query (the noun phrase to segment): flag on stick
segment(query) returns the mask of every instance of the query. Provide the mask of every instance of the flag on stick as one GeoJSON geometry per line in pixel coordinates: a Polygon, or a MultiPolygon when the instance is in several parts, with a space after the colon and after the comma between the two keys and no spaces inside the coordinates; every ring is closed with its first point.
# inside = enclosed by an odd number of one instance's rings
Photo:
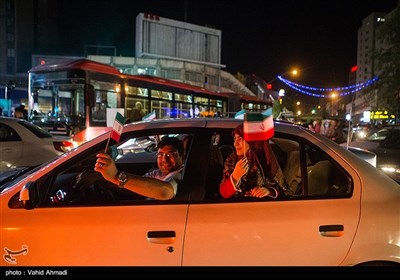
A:
{"type": "Polygon", "coordinates": [[[260,113],[246,113],[245,115],[243,127],[244,132],[244,137],[245,141],[262,141],[270,139],[274,134],[274,125],[273,121],[272,108],[269,109],[260,113]]]}
{"type": "Polygon", "coordinates": [[[113,129],[111,133],[111,138],[118,142],[119,142],[121,134],[122,134],[123,126],[125,123],[125,118],[118,112],[117,111],[116,116],[113,126],[113,129]]]}
{"type": "Polygon", "coordinates": [[[152,111],[152,112],[146,115],[141,119],[143,120],[151,120],[156,118],[156,115],[155,111],[152,111]]]}
{"type": "Polygon", "coordinates": [[[110,141],[110,138],[114,139],[117,143],[119,142],[121,134],[122,134],[123,126],[124,125],[126,120],[125,119],[122,115],[122,114],[118,112],[117,111],[116,116],[113,126],[113,130],[111,131],[110,136],[108,139],[105,150],[105,153],[107,153],[108,146],[110,141]]]}
{"type": "Polygon", "coordinates": [[[247,110],[243,109],[239,111],[235,114],[234,118],[237,119],[242,119],[243,121],[246,111],[247,110]]]}

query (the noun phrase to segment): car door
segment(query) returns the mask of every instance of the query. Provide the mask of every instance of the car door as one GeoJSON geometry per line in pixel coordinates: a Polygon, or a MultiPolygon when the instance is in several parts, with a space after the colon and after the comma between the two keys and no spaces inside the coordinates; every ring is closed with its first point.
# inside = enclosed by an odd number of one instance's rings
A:
{"type": "Polygon", "coordinates": [[[3,246],[7,253],[2,260],[2,265],[43,266],[90,266],[94,265],[113,266],[126,266],[137,265],[141,266],[154,265],[162,266],[166,265],[179,266],[181,262],[183,233],[187,209],[187,205],[151,205],[132,205],[101,207],[102,206],[40,208],[29,211],[10,209],[7,213],[7,218],[3,220],[3,227],[13,228],[17,220],[20,226],[12,231],[2,232],[3,246]]]}
{"type": "MultiPolygon", "coordinates": [[[[343,195],[311,193],[311,185],[313,180],[318,188],[323,185],[323,177],[327,170],[320,169],[321,164],[314,169],[314,175],[318,169],[323,173],[316,177],[308,179],[310,195],[303,194],[275,199],[235,198],[227,199],[211,197],[204,200],[200,203],[192,202],[189,207],[187,228],[185,238],[183,266],[190,266],[197,265],[208,266],[313,266],[339,265],[346,255],[350,247],[356,231],[360,213],[360,182],[355,172],[350,168],[345,168],[346,176],[352,177],[352,191],[343,195]]],[[[337,157],[334,161],[331,157],[331,163],[339,162],[342,167],[335,166],[343,171],[346,164],[337,157]]],[[[304,165],[306,177],[310,168],[304,165]]],[[[319,149],[316,153],[325,153],[319,149]]]]}
{"type": "MultiPolygon", "coordinates": [[[[187,218],[187,202],[183,196],[180,200],[160,201],[146,199],[128,191],[114,186],[104,185],[97,187],[97,178],[91,174],[90,178],[96,178],[82,185],[76,183],[80,170],[84,170],[89,173],[93,170],[96,154],[104,149],[107,139],[103,139],[97,146],[87,148],[81,147],[65,156],[58,159],[50,166],[44,167],[39,174],[31,176],[9,191],[2,194],[2,202],[1,245],[5,252],[1,261],[1,265],[42,266],[180,266],[182,259],[184,231],[187,218]],[[19,204],[20,194],[18,190],[29,181],[32,187],[39,186],[28,195],[39,194],[43,201],[39,206],[29,210],[22,209],[19,204]],[[112,199],[106,194],[112,189],[112,199]],[[50,191],[45,191],[45,186],[51,186],[50,191]]],[[[128,155],[135,159],[137,154],[141,161],[126,162],[118,167],[132,167],[131,172],[142,172],[143,165],[152,164],[149,159],[153,158],[154,151],[143,148],[140,153],[136,149],[128,155]]]]}

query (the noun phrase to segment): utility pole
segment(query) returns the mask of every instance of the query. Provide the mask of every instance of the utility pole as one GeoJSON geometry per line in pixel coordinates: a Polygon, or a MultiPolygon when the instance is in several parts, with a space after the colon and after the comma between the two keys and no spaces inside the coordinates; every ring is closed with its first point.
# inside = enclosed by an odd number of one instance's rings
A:
{"type": "Polygon", "coordinates": [[[184,3],[184,22],[187,22],[188,18],[188,0],[185,0],[184,3]]]}
{"type": "Polygon", "coordinates": [[[8,81],[5,88],[5,99],[7,100],[9,97],[9,92],[8,94],[9,90],[11,95],[11,90],[15,88],[15,83],[12,81],[8,81]]]}

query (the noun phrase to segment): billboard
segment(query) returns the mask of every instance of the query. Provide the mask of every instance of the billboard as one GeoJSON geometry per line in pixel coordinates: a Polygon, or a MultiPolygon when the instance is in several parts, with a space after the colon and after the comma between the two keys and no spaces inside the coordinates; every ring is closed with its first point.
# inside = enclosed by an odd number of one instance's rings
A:
{"type": "Polygon", "coordinates": [[[136,18],[136,57],[174,59],[197,63],[206,64],[218,67],[222,67],[221,62],[221,36],[222,32],[219,30],[164,18],[154,15],[144,13],[140,13],[136,18]]]}

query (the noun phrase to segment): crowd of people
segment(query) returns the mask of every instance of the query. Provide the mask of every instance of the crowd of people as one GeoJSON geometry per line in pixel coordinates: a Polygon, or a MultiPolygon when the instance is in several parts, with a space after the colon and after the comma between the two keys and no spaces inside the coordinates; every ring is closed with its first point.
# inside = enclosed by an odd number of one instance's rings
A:
{"type": "Polygon", "coordinates": [[[25,110],[25,107],[22,103],[20,106],[15,108],[14,113],[14,117],[16,118],[28,120],[28,112],[26,108],[25,110]]]}
{"type": "MultiPolygon", "coordinates": [[[[23,119],[28,120],[28,111],[25,107],[25,105],[21,104],[19,106],[14,108],[12,111],[11,116],[15,118],[23,119]]],[[[1,108],[0,106],[0,116],[8,116],[7,111],[4,114],[2,106],[1,108]]]]}
{"type": "Polygon", "coordinates": [[[308,129],[312,131],[320,134],[323,135],[339,144],[343,143],[347,140],[344,134],[344,122],[340,120],[330,120],[326,119],[322,120],[317,119],[307,124],[308,129]]]}

